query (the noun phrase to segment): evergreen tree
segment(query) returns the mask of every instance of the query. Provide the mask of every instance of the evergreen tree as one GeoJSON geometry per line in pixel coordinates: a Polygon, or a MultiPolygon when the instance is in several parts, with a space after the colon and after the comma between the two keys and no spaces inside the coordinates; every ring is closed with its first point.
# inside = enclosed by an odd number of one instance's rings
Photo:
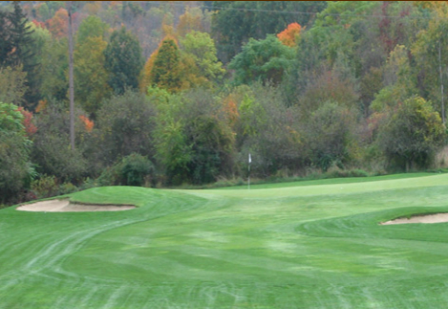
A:
{"type": "Polygon", "coordinates": [[[5,66],[8,58],[8,54],[11,52],[12,48],[12,44],[10,40],[10,33],[9,28],[8,15],[7,13],[0,10],[0,66],[5,66]]]}
{"type": "Polygon", "coordinates": [[[0,66],[14,66],[23,65],[23,71],[27,73],[27,80],[26,85],[28,89],[24,97],[28,109],[34,109],[40,96],[39,91],[39,81],[36,75],[38,69],[38,65],[33,47],[35,43],[33,37],[34,31],[29,23],[18,1],[13,3],[14,8],[12,12],[0,12],[0,25],[2,30],[0,32],[0,66]]]}
{"type": "Polygon", "coordinates": [[[32,30],[30,25],[27,24],[28,20],[21,7],[18,2],[14,2],[14,9],[9,15],[9,20],[10,24],[9,28],[10,34],[10,40],[13,47],[13,51],[9,55],[8,59],[6,60],[8,65],[17,65],[20,63],[24,63],[24,70],[28,71],[35,66],[32,59],[34,56],[33,50],[30,47],[33,45],[34,41],[31,35],[34,31],[32,30]]]}
{"type": "Polygon", "coordinates": [[[144,63],[142,52],[139,41],[134,35],[127,31],[125,27],[122,27],[121,29],[112,33],[110,40],[110,42],[104,52],[105,58],[105,67],[109,74],[109,84],[116,94],[122,94],[127,87],[133,89],[138,87],[138,77],[143,67],[144,63]]]}

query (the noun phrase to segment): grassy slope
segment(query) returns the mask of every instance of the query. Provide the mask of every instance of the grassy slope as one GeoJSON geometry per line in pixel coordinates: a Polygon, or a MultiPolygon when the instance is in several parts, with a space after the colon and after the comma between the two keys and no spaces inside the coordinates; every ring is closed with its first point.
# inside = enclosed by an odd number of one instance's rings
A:
{"type": "Polygon", "coordinates": [[[448,300],[445,290],[448,283],[448,224],[379,226],[377,222],[399,216],[415,213],[448,211],[448,175],[413,175],[418,177],[399,176],[356,180],[325,180],[304,183],[254,186],[250,191],[239,188],[208,190],[173,191],[123,187],[96,188],[72,195],[72,200],[99,203],[133,203],[141,207],[132,211],[101,213],[26,213],[9,208],[0,211],[0,308],[430,308],[444,308],[448,300]]]}

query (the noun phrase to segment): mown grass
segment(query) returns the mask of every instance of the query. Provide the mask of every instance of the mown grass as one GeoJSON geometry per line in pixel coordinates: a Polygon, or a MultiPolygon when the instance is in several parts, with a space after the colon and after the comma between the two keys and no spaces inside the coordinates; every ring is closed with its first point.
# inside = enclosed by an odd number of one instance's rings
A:
{"type": "Polygon", "coordinates": [[[448,175],[417,174],[345,179],[337,179],[253,186],[248,190],[240,187],[208,190],[160,190],[132,187],[110,187],[96,188],[72,194],[71,199],[78,202],[136,204],[138,209],[121,212],[85,213],[38,213],[20,212],[11,207],[0,211],[0,308],[444,308],[448,300],[446,289],[448,282],[448,223],[380,226],[379,222],[416,213],[448,212],[448,175]]]}

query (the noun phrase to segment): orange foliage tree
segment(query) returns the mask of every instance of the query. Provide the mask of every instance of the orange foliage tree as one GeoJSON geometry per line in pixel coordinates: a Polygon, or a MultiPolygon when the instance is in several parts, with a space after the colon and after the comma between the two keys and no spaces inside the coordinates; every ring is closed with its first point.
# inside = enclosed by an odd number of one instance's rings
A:
{"type": "Polygon", "coordinates": [[[92,131],[94,126],[94,122],[87,117],[83,115],[82,115],[78,117],[83,123],[87,132],[91,132],[92,131]]]}
{"type": "Polygon", "coordinates": [[[237,122],[240,116],[238,110],[237,101],[238,99],[235,94],[231,93],[226,97],[222,100],[222,111],[228,121],[229,126],[233,129],[234,129],[235,125],[237,122]]]}
{"type": "Polygon", "coordinates": [[[292,47],[296,46],[298,37],[299,35],[301,30],[301,26],[297,23],[290,23],[286,29],[278,34],[277,35],[278,39],[285,45],[291,47],[292,47]]]}
{"type": "Polygon", "coordinates": [[[53,18],[52,18],[46,22],[48,30],[51,32],[54,37],[59,38],[66,37],[68,32],[68,13],[66,9],[62,8],[60,8],[55,14],[53,18]]]}

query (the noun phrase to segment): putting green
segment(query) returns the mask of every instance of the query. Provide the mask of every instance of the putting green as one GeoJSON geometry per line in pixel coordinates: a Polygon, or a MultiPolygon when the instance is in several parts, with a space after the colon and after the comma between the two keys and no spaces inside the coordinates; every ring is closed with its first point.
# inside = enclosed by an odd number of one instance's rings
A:
{"type": "Polygon", "coordinates": [[[343,179],[254,186],[249,190],[242,187],[210,190],[160,190],[132,187],[107,187],[91,189],[70,195],[73,202],[99,204],[134,204],[136,209],[119,212],[57,213],[21,212],[12,207],[0,211],[0,308],[395,308],[444,308],[448,300],[446,289],[448,282],[448,223],[387,225],[377,224],[397,217],[428,213],[448,212],[448,175],[417,174],[357,179],[343,179]]]}

